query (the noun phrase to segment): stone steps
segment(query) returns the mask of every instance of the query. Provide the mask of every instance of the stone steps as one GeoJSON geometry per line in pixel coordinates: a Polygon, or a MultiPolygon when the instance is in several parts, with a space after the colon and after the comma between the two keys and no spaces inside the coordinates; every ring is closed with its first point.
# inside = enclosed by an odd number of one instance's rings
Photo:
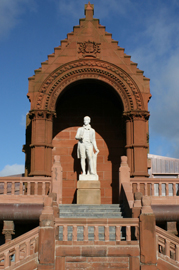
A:
{"type": "Polygon", "coordinates": [[[60,217],[67,218],[122,218],[122,214],[120,206],[118,204],[114,205],[71,205],[67,205],[63,204],[65,205],[60,205],[60,217]]]}
{"type": "MultiPolygon", "coordinates": [[[[120,205],[119,204],[113,205],[73,205],[66,205],[64,204],[59,206],[60,210],[60,214],[59,217],[64,218],[97,218],[95,219],[104,218],[122,218],[122,214],[120,205]]],[[[115,241],[116,239],[115,232],[116,234],[115,227],[116,226],[109,226],[109,240],[111,241],[115,241]]],[[[77,226],[77,241],[83,241],[83,235],[84,231],[83,226],[77,226]]],[[[88,240],[90,241],[94,241],[94,226],[89,226],[88,229],[88,240]]],[[[98,229],[98,236],[100,241],[104,241],[104,230],[105,230],[104,226],[99,226],[98,229]]],[[[72,241],[72,232],[73,228],[72,226],[68,226],[68,241],[72,241]]],[[[63,228],[61,225],[59,228],[59,241],[63,240],[63,228]]],[[[125,240],[125,228],[121,228],[121,240],[125,240]]]]}

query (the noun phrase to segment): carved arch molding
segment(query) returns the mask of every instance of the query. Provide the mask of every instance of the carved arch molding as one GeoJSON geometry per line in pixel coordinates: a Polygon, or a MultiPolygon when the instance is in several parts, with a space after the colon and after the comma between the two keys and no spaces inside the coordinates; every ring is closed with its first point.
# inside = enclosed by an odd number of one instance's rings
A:
{"type": "Polygon", "coordinates": [[[117,66],[107,62],[99,60],[89,59],[91,60],[79,60],[67,63],[61,66],[55,70],[45,79],[40,88],[36,103],[36,110],[46,110],[50,111],[55,112],[56,102],[60,94],[65,88],[67,86],[73,82],[80,80],[87,79],[96,79],[105,82],[110,85],[116,90],[120,97],[123,103],[124,111],[139,110],[143,110],[144,106],[142,96],[138,87],[134,80],[122,69],[117,66]]]}

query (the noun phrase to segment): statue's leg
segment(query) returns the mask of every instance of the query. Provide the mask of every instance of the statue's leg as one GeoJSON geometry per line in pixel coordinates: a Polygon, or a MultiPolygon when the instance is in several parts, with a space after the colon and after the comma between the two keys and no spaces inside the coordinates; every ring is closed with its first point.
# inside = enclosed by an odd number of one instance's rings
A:
{"type": "Polygon", "coordinates": [[[85,168],[86,167],[85,160],[86,157],[85,152],[85,145],[84,144],[80,144],[80,149],[81,163],[81,167],[83,175],[87,174],[86,173],[85,168]]]}
{"type": "Polygon", "coordinates": [[[89,144],[87,147],[87,157],[89,170],[90,174],[94,174],[93,161],[93,148],[92,144],[89,144]]]}
{"type": "Polygon", "coordinates": [[[82,158],[81,156],[81,166],[83,175],[85,175],[86,174],[85,169],[85,158],[82,158]]]}

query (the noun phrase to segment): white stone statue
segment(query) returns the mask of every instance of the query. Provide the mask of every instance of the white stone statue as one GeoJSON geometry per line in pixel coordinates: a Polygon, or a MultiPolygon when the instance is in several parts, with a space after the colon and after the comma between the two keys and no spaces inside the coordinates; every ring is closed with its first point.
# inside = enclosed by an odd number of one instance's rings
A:
{"type": "Polygon", "coordinates": [[[81,174],[80,176],[80,180],[98,180],[97,171],[96,172],[97,164],[97,155],[99,151],[97,147],[95,136],[95,130],[91,127],[90,122],[91,120],[89,116],[85,116],[84,119],[84,123],[83,127],[78,128],[77,133],[75,139],[77,139],[78,140],[77,157],[81,159],[82,176],[81,174]],[[86,176],[86,165],[85,160],[87,157],[88,167],[88,171],[86,176]],[[93,148],[94,148],[96,152],[94,154],[93,148]]]}

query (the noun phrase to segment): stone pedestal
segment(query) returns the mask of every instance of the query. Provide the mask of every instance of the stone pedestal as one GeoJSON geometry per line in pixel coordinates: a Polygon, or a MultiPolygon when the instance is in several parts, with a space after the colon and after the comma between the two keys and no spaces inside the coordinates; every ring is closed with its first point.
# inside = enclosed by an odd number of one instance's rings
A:
{"type": "Polygon", "coordinates": [[[2,234],[4,234],[5,238],[5,243],[10,242],[12,239],[12,235],[16,234],[14,232],[14,222],[12,221],[8,221],[4,220],[3,223],[3,229],[2,234]]]}
{"type": "Polygon", "coordinates": [[[101,204],[101,194],[100,181],[90,180],[79,180],[77,183],[77,204],[101,204]]]}
{"type": "Polygon", "coordinates": [[[99,180],[99,178],[97,174],[93,175],[87,174],[86,175],[80,174],[79,176],[79,180],[90,181],[95,181],[99,180]]]}

